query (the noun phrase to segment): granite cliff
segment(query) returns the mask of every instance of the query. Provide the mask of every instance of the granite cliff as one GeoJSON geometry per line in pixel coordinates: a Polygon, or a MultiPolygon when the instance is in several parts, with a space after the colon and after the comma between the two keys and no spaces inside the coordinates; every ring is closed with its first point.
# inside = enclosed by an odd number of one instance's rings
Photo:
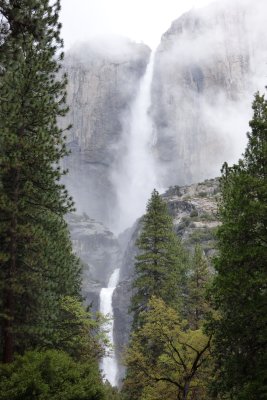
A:
{"type": "Polygon", "coordinates": [[[265,19],[262,14],[264,1],[237,0],[233,1],[215,2],[203,9],[193,9],[173,22],[170,28],[163,36],[155,56],[154,76],[152,86],[152,105],[151,114],[155,124],[157,135],[157,144],[158,172],[160,184],[166,187],[171,185],[198,182],[209,177],[218,176],[221,165],[226,160],[230,162],[236,161],[245,146],[247,123],[250,118],[251,103],[255,91],[264,89],[266,84],[267,36],[265,26],[265,19]]]}
{"type": "Polygon", "coordinates": [[[81,260],[83,271],[82,293],[85,299],[86,304],[92,304],[93,310],[99,310],[99,296],[101,288],[107,286],[110,276],[115,268],[121,265],[122,251],[119,241],[104,225],[90,218],[85,214],[81,215],[73,214],[67,215],[67,220],[73,245],[73,250],[81,260]]]}
{"type": "MultiPolygon", "coordinates": [[[[155,54],[153,78],[151,87],[152,101],[148,111],[152,121],[154,142],[151,144],[158,177],[158,187],[165,188],[177,184],[182,185],[200,181],[218,175],[223,161],[236,161],[245,145],[253,95],[256,90],[262,90],[266,84],[267,34],[262,7],[264,0],[238,0],[225,2],[215,2],[201,9],[193,9],[173,22],[169,30],[164,34],[155,54]]],[[[112,229],[121,214],[117,203],[124,185],[117,185],[120,180],[120,165],[125,165],[125,158],[127,138],[130,134],[129,119],[133,120],[131,106],[138,95],[141,79],[145,73],[151,51],[146,45],[134,43],[121,39],[85,44],[76,47],[67,53],[64,67],[69,76],[68,93],[69,113],[64,126],[71,122],[72,128],[68,134],[68,144],[73,153],[64,162],[70,173],[66,184],[75,198],[79,213],[84,212],[112,229]]],[[[128,181],[134,181],[134,176],[127,176],[128,181]]]]}
{"type": "Polygon", "coordinates": [[[121,39],[117,44],[108,42],[93,44],[85,44],[68,52],[66,56],[64,67],[68,75],[68,103],[70,107],[70,111],[64,121],[64,127],[72,123],[72,127],[68,134],[68,145],[71,150],[71,155],[65,159],[65,167],[69,169],[69,174],[66,181],[69,190],[75,197],[76,206],[79,212],[85,212],[92,217],[108,226],[112,225],[114,206],[116,202],[115,192],[111,182],[111,175],[115,161],[120,157],[117,146],[121,138],[122,130],[122,119],[127,117],[129,107],[135,96],[141,76],[144,74],[149,57],[150,50],[147,46],[130,42],[121,39]]]}
{"type": "MultiPolygon", "coordinates": [[[[217,176],[223,161],[235,161],[245,146],[253,93],[264,88],[265,84],[267,56],[267,32],[265,26],[265,16],[260,12],[265,0],[237,0],[233,2],[226,0],[198,10],[192,10],[173,22],[170,28],[164,35],[155,53],[153,76],[151,87],[152,99],[147,111],[152,123],[154,141],[150,147],[158,180],[158,187],[169,188],[163,196],[174,219],[175,230],[190,251],[200,242],[208,258],[214,254],[214,233],[218,224],[216,213],[216,198],[218,194],[218,181],[212,178],[200,184],[193,183],[217,176]]],[[[85,44],[70,51],[67,55],[64,67],[69,76],[68,99],[71,110],[63,126],[71,123],[72,127],[68,134],[68,145],[73,153],[63,162],[70,172],[66,180],[67,186],[74,196],[79,214],[85,212],[90,216],[70,216],[68,221],[75,250],[84,264],[84,283],[83,290],[87,303],[94,302],[94,307],[98,309],[100,288],[105,287],[113,270],[120,265],[120,282],[113,296],[115,324],[115,338],[118,360],[129,337],[131,319],[128,314],[136,251],[135,242],[141,228],[140,221],[117,238],[110,231],[121,214],[118,205],[120,171],[118,167],[121,160],[125,160],[127,136],[130,130],[129,121],[134,119],[131,106],[137,97],[142,79],[146,71],[151,51],[147,46],[120,40],[117,44],[103,43],[85,44]],[[117,181],[113,180],[115,170],[117,181]]],[[[137,182],[136,176],[130,175],[125,177],[131,182],[137,182]]],[[[130,213],[135,204],[130,200],[127,205],[130,213]]],[[[124,374],[121,367],[120,378],[124,374]]]]}

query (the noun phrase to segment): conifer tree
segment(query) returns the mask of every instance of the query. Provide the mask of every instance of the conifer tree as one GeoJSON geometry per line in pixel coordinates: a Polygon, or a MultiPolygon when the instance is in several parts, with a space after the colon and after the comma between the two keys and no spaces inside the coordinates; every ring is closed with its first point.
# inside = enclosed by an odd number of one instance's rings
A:
{"type": "Polygon", "coordinates": [[[72,200],[60,181],[63,172],[59,165],[60,161],[67,153],[63,131],[57,127],[57,118],[66,115],[65,97],[66,76],[60,77],[61,61],[63,57],[58,18],[61,3],[57,0],[53,4],[48,0],[0,0],[0,12],[2,21],[0,47],[0,226],[0,258],[1,354],[4,362],[11,362],[15,351],[22,352],[32,346],[51,344],[51,339],[55,320],[60,317],[58,307],[61,296],[67,295],[78,296],[80,289],[80,268],[73,254],[64,218],[65,213],[71,210],[73,206],[72,200]]]}
{"type": "MultiPolygon", "coordinates": [[[[188,263],[188,256],[176,234],[173,229],[172,219],[168,212],[167,205],[155,189],[147,205],[147,211],[142,220],[142,229],[139,237],[136,243],[141,253],[136,257],[135,272],[135,279],[133,285],[135,292],[131,302],[131,310],[134,314],[133,325],[129,347],[127,354],[135,353],[136,338],[146,322],[146,316],[150,308],[149,304],[153,296],[165,302],[167,306],[172,306],[175,312],[182,313],[184,310],[183,299],[186,277],[186,271],[188,263]]],[[[126,399],[140,399],[147,380],[139,379],[142,374],[139,370],[138,363],[133,362],[126,361],[127,367],[126,377],[123,388],[123,394],[126,399]]],[[[163,348],[163,343],[149,337],[147,346],[144,340],[141,340],[143,348],[143,355],[144,359],[149,355],[150,359],[156,364],[158,358],[162,354],[163,348]]]]}
{"type": "Polygon", "coordinates": [[[222,168],[221,187],[222,195],[220,207],[220,217],[223,225],[219,228],[218,237],[219,255],[215,264],[217,272],[213,287],[213,294],[216,308],[220,318],[214,322],[215,330],[215,355],[217,360],[215,385],[215,396],[237,400],[254,400],[265,399],[267,395],[266,355],[267,321],[267,276],[266,272],[267,260],[267,212],[266,208],[267,200],[267,102],[264,96],[257,94],[253,105],[254,115],[250,123],[251,131],[248,135],[248,144],[243,157],[238,164],[230,167],[226,164],[222,168]]]}
{"type": "Polygon", "coordinates": [[[141,253],[136,257],[134,286],[135,293],[132,299],[131,309],[134,313],[134,326],[137,327],[140,323],[139,318],[140,312],[145,310],[150,299],[153,295],[164,300],[168,304],[178,309],[181,304],[182,289],[185,281],[185,274],[187,262],[187,255],[173,229],[173,224],[165,203],[155,189],[147,205],[147,211],[142,220],[142,231],[136,243],[141,253]]]}
{"type": "Polygon", "coordinates": [[[186,316],[190,324],[193,329],[199,329],[203,322],[209,310],[209,306],[208,302],[206,298],[206,294],[207,286],[211,276],[206,258],[201,247],[198,244],[195,248],[191,264],[191,269],[188,278],[187,287],[188,289],[186,305],[187,314],[186,316]]]}

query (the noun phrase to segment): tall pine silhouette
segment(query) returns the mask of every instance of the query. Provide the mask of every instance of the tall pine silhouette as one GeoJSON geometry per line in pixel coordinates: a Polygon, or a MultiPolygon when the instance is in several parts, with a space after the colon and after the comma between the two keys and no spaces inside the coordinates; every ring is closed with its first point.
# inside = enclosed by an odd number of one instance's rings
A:
{"type": "Polygon", "coordinates": [[[131,309],[134,313],[134,325],[138,326],[140,323],[139,318],[140,312],[146,310],[147,305],[152,296],[162,298],[168,305],[172,305],[177,309],[181,304],[181,294],[185,279],[187,259],[186,253],[181,244],[173,229],[172,219],[168,212],[167,206],[157,191],[154,190],[147,205],[147,211],[142,220],[142,230],[136,244],[141,253],[136,257],[135,270],[135,277],[133,285],[135,289],[135,293],[132,299],[131,309]]]}
{"type": "Polygon", "coordinates": [[[229,167],[226,163],[223,167],[221,182],[222,197],[220,207],[220,214],[222,225],[219,229],[218,237],[219,243],[219,254],[215,265],[217,272],[213,288],[213,292],[216,308],[219,313],[219,318],[215,322],[215,355],[217,359],[217,375],[215,380],[216,386],[215,393],[228,394],[231,399],[253,400],[265,399],[267,394],[266,377],[267,298],[266,294],[267,284],[266,274],[267,256],[267,214],[266,210],[267,198],[267,102],[264,97],[257,94],[253,105],[254,115],[250,123],[251,131],[248,135],[248,144],[243,157],[236,166],[229,167]]]}
{"type": "Polygon", "coordinates": [[[0,229],[0,241],[1,351],[3,362],[11,362],[15,351],[21,352],[32,347],[50,345],[57,320],[60,318],[58,305],[61,297],[65,295],[78,296],[80,289],[80,268],[73,254],[69,237],[63,216],[74,207],[72,201],[60,180],[63,173],[59,165],[60,161],[67,153],[64,134],[57,124],[57,118],[65,115],[67,111],[65,100],[66,77],[60,75],[61,61],[63,57],[58,18],[61,2],[55,1],[52,6],[48,0],[2,0],[0,4],[0,12],[2,19],[0,49],[0,229]]]}

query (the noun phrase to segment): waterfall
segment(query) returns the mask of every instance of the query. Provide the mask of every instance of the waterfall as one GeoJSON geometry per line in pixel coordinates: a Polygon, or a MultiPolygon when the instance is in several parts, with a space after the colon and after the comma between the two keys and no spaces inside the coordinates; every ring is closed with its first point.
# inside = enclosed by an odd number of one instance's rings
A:
{"type": "MultiPolygon", "coordinates": [[[[109,325],[109,331],[108,336],[110,341],[112,345],[114,344],[113,327],[114,323],[113,322],[113,314],[112,299],[113,293],[117,285],[119,278],[119,268],[114,270],[109,280],[107,288],[102,288],[100,294],[100,312],[104,314],[104,315],[108,314],[111,318],[111,322],[109,325]]],[[[118,370],[117,361],[113,350],[110,355],[103,358],[101,365],[105,378],[109,381],[112,386],[116,386],[117,382],[117,374],[118,370]]]]}
{"type": "Polygon", "coordinates": [[[122,156],[112,177],[117,191],[118,205],[119,215],[117,219],[117,227],[116,231],[120,232],[129,227],[144,213],[147,201],[152,191],[156,186],[156,175],[154,158],[153,153],[153,146],[156,140],[152,120],[149,114],[151,103],[151,86],[153,74],[154,60],[154,52],[152,52],[150,58],[146,71],[140,82],[140,86],[136,97],[131,106],[130,115],[126,116],[123,122],[123,137],[121,145],[121,150],[122,156]]]}

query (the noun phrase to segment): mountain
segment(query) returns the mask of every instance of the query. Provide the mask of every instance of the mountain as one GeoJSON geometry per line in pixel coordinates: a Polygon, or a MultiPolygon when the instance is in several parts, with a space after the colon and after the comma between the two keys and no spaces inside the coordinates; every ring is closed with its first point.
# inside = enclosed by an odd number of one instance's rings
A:
{"type": "MultiPolygon", "coordinates": [[[[218,224],[216,213],[216,200],[219,182],[211,177],[218,176],[222,163],[236,161],[245,146],[253,94],[256,90],[263,90],[266,83],[267,45],[267,33],[265,25],[265,0],[224,0],[200,9],[193,9],[173,22],[169,30],[163,35],[160,43],[154,54],[153,73],[151,87],[151,100],[143,106],[151,122],[153,142],[141,150],[151,154],[147,159],[147,169],[152,168],[149,160],[153,159],[159,188],[165,188],[163,196],[174,219],[175,230],[190,251],[200,242],[209,258],[214,252],[214,232],[218,224]]],[[[68,102],[71,110],[63,126],[73,124],[68,134],[68,145],[72,152],[64,161],[64,165],[70,172],[65,181],[76,202],[78,215],[71,216],[68,221],[75,250],[84,263],[84,293],[87,303],[94,302],[94,307],[98,308],[100,288],[105,287],[113,270],[120,265],[120,281],[113,298],[115,337],[118,359],[128,340],[131,322],[128,312],[136,251],[135,242],[141,228],[139,221],[118,237],[111,233],[121,215],[118,199],[128,198],[126,209],[130,214],[136,206],[131,197],[120,196],[126,182],[135,182],[135,191],[142,190],[135,168],[117,168],[131,162],[131,157],[127,158],[127,146],[130,134],[129,122],[139,118],[140,114],[132,115],[134,110],[141,107],[133,107],[143,84],[152,51],[145,45],[120,39],[80,45],[67,53],[64,66],[69,78],[68,89],[68,102]]],[[[124,373],[121,367],[120,376],[124,373]]]]}
{"type": "Polygon", "coordinates": [[[154,75],[152,86],[152,107],[150,111],[156,128],[157,136],[156,151],[157,155],[159,183],[164,186],[197,182],[209,177],[218,176],[223,161],[236,161],[245,145],[252,100],[254,92],[258,90],[262,91],[266,85],[267,41],[264,12],[266,1],[237,0],[215,2],[204,8],[191,10],[173,22],[170,28],[163,36],[155,54],[154,75]]]}
{"type": "MultiPolygon", "coordinates": [[[[263,90],[266,83],[267,33],[265,25],[265,0],[240,0],[230,1],[226,0],[213,3],[201,9],[193,9],[173,22],[169,30],[163,36],[155,54],[153,76],[151,87],[152,100],[148,112],[153,126],[153,142],[151,146],[158,182],[158,188],[166,188],[175,184],[183,185],[200,181],[206,178],[218,176],[222,163],[236,161],[245,145],[253,95],[256,90],[263,90]]],[[[132,105],[136,99],[149,61],[151,51],[146,45],[133,43],[124,39],[113,38],[99,42],[84,43],[67,52],[64,67],[69,76],[68,97],[70,112],[63,126],[71,122],[72,128],[68,134],[68,144],[73,153],[64,162],[70,173],[66,181],[69,191],[74,195],[79,213],[85,212],[111,229],[115,229],[116,222],[120,217],[121,211],[118,206],[118,199],[124,198],[124,185],[117,182],[134,181],[136,168],[124,170],[127,161],[127,142],[130,136],[129,120],[134,121],[132,105]]],[[[132,207],[129,203],[129,213],[132,207]]]]}
{"type": "Polygon", "coordinates": [[[92,217],[108,226],[112,225],[114,206],[116,202],[115,192],[110,179],[114,164],[120,155],[117,148],[122,134],[122,121],[129,110],[129,106],[135,97],[141,77],[144,74],[151,50],[147,46],[130,42],[125,39],[118,39],[114,42],[89,43],[74,48],[67,53],[65,60],[64,68],[68,75],[68,102],[70,109],[68,115],[61,124],[65,127],[71,123],[72,127],[68,133],[68,145],[71,150],[71,155],[65,159],[64,166],[70,170],[66,181],[69,191],[74,195],[77,209],[79,213],[85,212],[92,217]]]}

